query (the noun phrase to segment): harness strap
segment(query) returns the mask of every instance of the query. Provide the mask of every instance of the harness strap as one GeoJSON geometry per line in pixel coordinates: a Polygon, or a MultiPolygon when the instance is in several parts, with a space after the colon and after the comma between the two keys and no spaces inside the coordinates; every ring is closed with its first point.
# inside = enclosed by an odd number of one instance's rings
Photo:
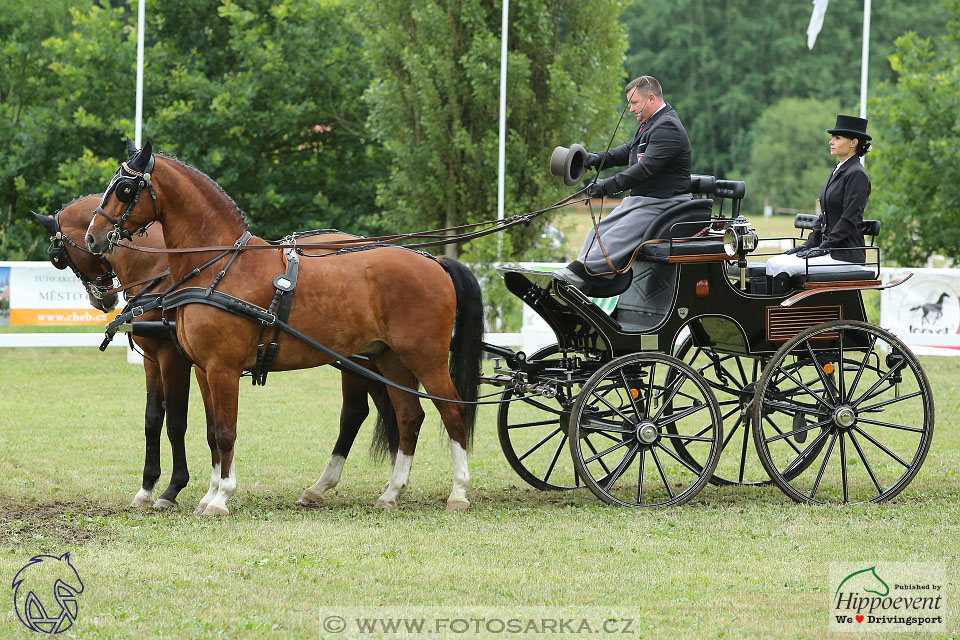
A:
{"type": "MultiPolygon", "coordinates": [[[[299,258],[295,250],[286,248],[283,253],[287,268],[286,272],[275,277],[273,282],[276,292],[268,310],[271,314],[276,308],[276,317],[281,321],[286,322],[289,318],[298,276],[299,258]]],[[[278,342],[280,331],[279,327],[275,328],[271,342],[264,348],[264,333],[267,326],[261,325],[258,343],[256,363],[252,371],[252,385],[265,386],[267,376],[275,361],[279,346],[278,342]]]]}

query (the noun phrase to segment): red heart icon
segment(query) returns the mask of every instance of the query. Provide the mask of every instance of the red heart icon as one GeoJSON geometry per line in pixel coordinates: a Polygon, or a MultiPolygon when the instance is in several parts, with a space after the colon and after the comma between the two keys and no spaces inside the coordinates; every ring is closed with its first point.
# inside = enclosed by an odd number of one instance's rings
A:
{"type": "Polygon", "coordinates": [[[856,615],[855,618],[858,623],[862,623],[864,619],[864,616],[862,615],[856,615]]]}

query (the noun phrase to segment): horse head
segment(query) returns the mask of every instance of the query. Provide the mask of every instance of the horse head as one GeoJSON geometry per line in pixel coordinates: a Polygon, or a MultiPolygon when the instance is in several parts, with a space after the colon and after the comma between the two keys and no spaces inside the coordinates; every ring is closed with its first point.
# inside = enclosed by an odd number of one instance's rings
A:
{"type": "Polygon", "coordinates": [[[122,237],[131,239],[131,232],[143,229],[157,218],[158,212],[151,174],[154,167],[154,159],[151,142],[147,141],[144,147],[131,156],[129,160],[123,163],[106,189],[99,205],[94,211],[94,215],[86,231],[85,240],[90,251],[100,254],[109,254],[122,237]],[[149,194],[144,198],[144,190],[148,190],[149,194]]]}
{"type": "Polygon", "coordinates": [[[72,201],[52,217],[33,214],[49,235],[51,244],[48,250],[48,256],[52,264],[59,269],[70,268],[87,290],[90,303],[93,307],[106,312],[113,310],[117,306],[118,298],[116,293],[104,294],[108,290],[113,289],[114,273],[110,264],[100,256],[88,251],[83,240],[86,229],[93,215],[93,210],[100,196],[92,195],[72,201]]]}

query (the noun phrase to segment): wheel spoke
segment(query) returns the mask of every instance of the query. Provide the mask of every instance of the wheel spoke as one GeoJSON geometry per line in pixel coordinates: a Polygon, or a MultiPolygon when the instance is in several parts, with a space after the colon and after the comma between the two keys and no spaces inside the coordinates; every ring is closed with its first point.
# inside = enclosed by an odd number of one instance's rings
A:
{"type": "Polygon", "coordinates": [[[858,371],[850,386],[848,397],[852,397],[863,373],[866,370],[869,359],[874,350],[878,336],[874,334],[871,334],[870,339],[870,344],[866,349],[858,371]]]}
{"type": "Polygon", "coordinates": [[[923,433],[925,429],[881,421],[864,418],[861,416],[857,418],[858,423],[864,423],[907,431],[919,433],[923,433]]]}
{"type": "Polygon", "coordinates": [[[907,468],[910,468],[909,464],[905,462],[898,456],[884,445],[862,430],[858,426],[851,427],[862,435],[888,455],[893,458],[902,465],[907,468]]]}
{"type": "Polygon", "coordinates": [[[882,494],[883,490],[880,485],[860,446],[853,433],[849,432],[850,439],[857,451],[859,456],[863,463],[867,471],[879,494],[882,494]]]}
{"type": "MultiPolygon", "coordinates": [[[[856,409],[861,413],[874,411],[885,406],[906,400],[922,395],[922,391],[917,391],[872,405],[865,407],[860,407],[856,409]]],[[[892,388],[892,386],[887,388],[892,388]]]]}
{"type": "MultiPolygon", "coordinates": [[[[584,459],[584,464],[589,464],[589,463],[599,459],[608,454],[620,448],[629,444],[629,441],[620,441],[620,442],[599,453],[595,453],[595,455],[585,460],[584,459]]],[[[606,468],[605,469],[606,473],[611,473],[606,468]]]]}
{"type": "Polygon", "coordinates": [[[815,399],[815,400],[829,409],[834,407],[825,401],[822,397],[809,388],[810,387],[801,380],[797,380],[791,373],[785,370],[782,366],[778,366],[777,369],[793,382],[798,385],[799,389],[803,389],[806,393],[815,399]]]}
{"type": "Polygon", "coordinates": [[[671,415],[665,418],[661,417],[658,413],[656,420],[659,425],[663,425],[670,424],[694,414],[710,406],[705,403],[703,404],[697,405],[686,409],[679,414],[671,415]]]}
{"type": "Polygon", "coordinates": [[[557,420],[555,419],[549,419],[551,420],[546,420],[514,424],[506,426],[508,427],[506,428],[512,430],[515,429],[533,427],[550,425],[551,424],[556,424],[557,420]]]}
{"type": "Polygon", "coordinates": [[[725,450],[728,444],[737,430],[743,422],[743,415],[741,414],[734,423],[723,442],[721,450],[725,450]]]}
{"type": "Polygon", "coordinates": [[[646,449],[640,449],[640,458],[638,474],[638,481],[636,497],[636,504],[642,504],[642,496],[643,478],[645,463],[645,459],[646,449]]]}
{"type": "Polygon", "coordinates": [[[623,369],[620,369],[619,371],[621,379],[623,383],[624,388],[630,401],[631,406],[635,415],[639,417],[640,416],[640,412],[636,404],[635,399],[633,395],[632,390],[627,380],[623,369]]]}
{"type": "Polygon", "coordinates": [[[677,454],[666,447],[659,443],[656,443],[656,447],[661,449],[684,466],[693,473],[698,476],[699,476],[702,470],[695,467],[688,462],[680,458],[677,454]]]}
{"type": "Polygon", "coordinates": [[[780,474],[784,477],[788,477],[799,464],[806,462],[810,452],[818,448],[829,435],[830,431],[824,430],[801,452],[794,447],[797,451],[798,455],[780,474]]]}
{"type": "MultiPolygon", "coordinates": [[[[863,400],[871,397],[875,397],[874,393],[880,385],[886,381],[895,373],[895,369],[892,368],[884,374],[872,387],[855,401],[851,402],[850,404],[855,407],[859,405],[863,400]]],[[[884,391],[887,389],[892,388],[892,385],[888,385],[884,391]]]]}
{"type": "Polygon", "coordinates": [[[661,464],[654,448],[651,448],[650,450],[660,476],[669,495],[672,500],[675,496],[671,487],[667,479],[661,464]]]}
{"type": "Polygon", "coordinates": [[[592,433],[597,432],[611,432],[625,434],[631,434],[635,431],[631,429],[627,429],[611,424],[610,424],[595,417],[590,417],[592,418],[581,420],[581,429],[592,433]]]}
{"type": "Polygon", "coordinates": [[[555,415],[561,415],[562,411],[556,408],[543,403],[536,400],[529,396],[522,396],[524,404],[526,404],[555,415]]]}
{"type": "Polygon", "coordinates": [[[816,357],[809,340],[805,341],[806,349],[810,355],[814,367],[821,382],[824,386],[825,391],[834,405],[836,405],[838,400],[834,392],[833,386],[816,357]]]}
{"type": "MultiPolygon", "coordinates": [[[[773,422],[769,416],[765,416],[764,420],[772,426],[779,434],[784,435],[784,432],[773,422]]],[[[785,441],[796,451],[798,455],[801,453],[794,443],[788,439],[785,441]]]]}
{"type": "MultiPolygon", "coordinates": [[[[693,441],[702,442],[714,442],[716,438],[711,438],[678,434],[665,433],[661,433],[660,438],[683,439],[685,444],[693,441]]],[[[713,425],[710,425],[700,432],[703,433],[713,425]]]]}
{"type": "Polygon", "coordinates": [[[596,391],[592,393],[594,398],[595,397],[608,407],[612,411],[622,418],[625,422],[634,422],[618,408],[611,404],[605,397],[600,395],[596,391]]]}
{"type": "Polygon", "coordinates": [[[587,444],[589,448],[595,455],[595,457],[591,459],[595,459],[599,462],[605,473],[609,475],[610,471],[598,453],[595,447],[588,437],[584,437],[583,439],[587,444]]]}
{"type": "Polygon", "coordinates": [[[543,479],[545,483],[549,482],[549,477],[551,476],[554,469],[556,465],[562,450],[567,442],[567,435],[565,432],[560,443],[556,450],[552,460],[543,479]]]}
{"type": "MultiPolygon", "coordinates": [[[[843,341],[844,331],[841,329],[838,333],[838,343],[839,355],[837,365],[837,370],[839,379],[838,392],[839,397],[838,402],[845,402],[844,359],[844,350],[843,341]]],[[[841,436],[841,454],[843,451],[843,439],[841,436]]]]}
{"type": "Polygon", "coordinates": [[[538,449],[551,439],[558,433],[563,429],[560,425],[556,428],[529,449],[522,455],[517,458],[521,461],[523,460],[536,450],[538,449]]]}
{"type": "Polygon", "coordinates": [[[745,463],[747,454],[749,430],[746,428],[746,424],[743,420],[742,414],[739,420],[738,418],[738,422],[744,422],[743,436],[738,481],[743,484],[745,472],[745,463]]]}
{"type": "Polygon", "coordinates": [[[829,444],[823,460],[821,464],[812,489],[810,495],[811,500],[815,500],[815,495],[823,476],[827,464],[838,436],[838,432],[835,432],[829,444]]]}
{"type": "Polygon", "coordinates": [[[604,488],[609,492],[614,484],[623,474],[632,462],[638,449],[641,447],[640,443],[638,442],[630,449],[614,470],[608,477],[606,482],[604,488]]]}
{"type": "Polygon", "coordinates": [[[765,439],[764,442],[768,443],[795,435],[799,433],[806,432],[817,428],[821,428],[831,423],[831,418],[817,423],[790,431],[785,433],[781,432],[776,436],[765,439]]]}

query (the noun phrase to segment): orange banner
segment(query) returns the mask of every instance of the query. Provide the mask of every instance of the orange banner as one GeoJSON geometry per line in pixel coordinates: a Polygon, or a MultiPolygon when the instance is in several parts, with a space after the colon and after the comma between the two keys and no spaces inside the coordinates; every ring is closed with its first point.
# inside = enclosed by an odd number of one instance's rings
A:
{"type": "Polygon", "coordinates": [[[105,325],[114,319],[119,313],[120,309],[107,313],[92,309],[32,309],[12,308],[10,312],[9,325],[50,326],[105,325]]]}

